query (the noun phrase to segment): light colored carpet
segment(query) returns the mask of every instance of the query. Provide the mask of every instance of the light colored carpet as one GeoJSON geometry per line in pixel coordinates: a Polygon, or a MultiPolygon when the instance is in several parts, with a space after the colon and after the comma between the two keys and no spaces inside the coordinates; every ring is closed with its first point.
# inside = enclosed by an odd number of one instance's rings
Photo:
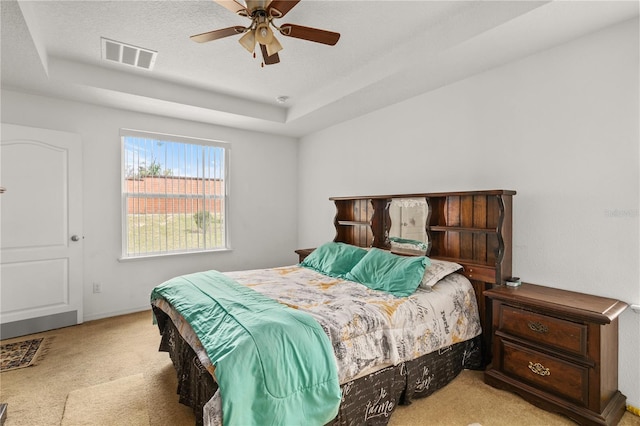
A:
{"type": "Polygon", "coordinates": [[[572,421],[565,417],[544,411],[537,408],[511,393],[496,389],[484,383],[483,378],[483,373],[478,371],[464,370],[453,382],[426,398],[416,400],[409,406],[398,406],[390,421],[388,426],[421,425],[438,426],[480,424],[484,426],[551,426],[576,425],[572,421]]]}
{"type": "MultiPolygon", "coordinates": [[[[0,373],[0,401],[8,403],[5,426],[60,426],[68,395],[79,389],[84,389],[140,374],[144,380],[144,394],[149,408],[148,413],[150,426],[192,426],[196,423],[191,409],[178,402],[176,372],[167,353],[158,352],[160,337],[157,326],[153,324],[151,310],[143,312],[87,322],[81,325],[54,330],[29,336],[30,338],[55,336],[46,356],[35,366],[0,373]]],[[[127,414],[122,414],[121,425],[127,425],[127,414]]],[[[5,341],[23,340],[24,337],[5,341]]]]}
{"type": "Polygon", "coordinates": [[[149,426],[148,404],[146,398],[145,380],[142,374],[136,374],[97,385],[78,389],[69,393],[63,414],[61,426],[91,426],[95,425],[108,426],[149,426]]]}
{"type": "MultiPolygon", "coordinates": [[[[76,326],[28,336],[30,338],[55,336],[47,354],[38,365],[0,373],[0,401],[8,403],[6,426],[61,426],[92,424],[98,426],[113,424],[124,425],[136,425],[145,401],[149,426],[194,426],[195,419],[190,409],[178,403],[176,373],[167,353],[158,352],[160,337],[157,326],[153,325],[151,311],[137,313],[89,322],[76,326]],[[104,410],[92,404],[106,402],[118,408],[104,410]],[[95,420],[102,411],[107,411],[106,420],[95,420]],[[108,423],[112,417],[115,423],[108,423]]],[[[411,406],[398,406],[391,418],[390,426],[466,426],[475,422],[485,426],[517,425],[530,426],[561,426],[574,424],[566,418],[540,410],[514,394],[492,388],[484,384],[481,371],[463,371],[452,383],[427,398],[416,400],[411,406]]],[[[640,426],[640,418],[626,411],[619,426],[640,426]]],[[[1,342],[6,343],[25,339],[22,337],[1,342]]]]}

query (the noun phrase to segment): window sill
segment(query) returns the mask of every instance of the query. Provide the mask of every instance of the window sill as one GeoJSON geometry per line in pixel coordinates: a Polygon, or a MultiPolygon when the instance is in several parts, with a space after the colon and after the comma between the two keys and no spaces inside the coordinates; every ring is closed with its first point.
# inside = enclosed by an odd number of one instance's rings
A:
{"type": "Polygon", "coordinates": [[[145,260],[158,259],[177,256],[181,256],[198,255],[215,253],[228,252],[234,251],[230,248],[224,248],[222,249],[217,249],[201,251],[179,252],[171,253],[155,254],[135,256],[121,257],[117,258],[119,262],[125,262],[145,260]]]}

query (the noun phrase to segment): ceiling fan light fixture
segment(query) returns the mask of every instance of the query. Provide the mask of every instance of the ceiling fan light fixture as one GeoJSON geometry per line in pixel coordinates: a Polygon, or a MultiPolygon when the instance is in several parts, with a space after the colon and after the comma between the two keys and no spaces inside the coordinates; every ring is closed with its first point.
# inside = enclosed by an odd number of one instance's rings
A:
{"type": "Polygon", "coordinates": [[[256,40],[254,30],[249,30],[239,39],[239,43],[250,53],[253,53],[255,48],[256,40]]]}
{"type": "Polygon", "coordinates": [[[257,42],[261,44],[266,46],[270,44],[274,38],[273,33],[267,22],[262,22],[257,25],[255,31],[255,37],[257,42]]]}
{"type": "Polygon", "coordinates": [[[283,49],[282,45],[279,42],[276,37],[272,37],[272,41],[268,44],[266,46],[268,56],[271,56],[277,53],[283,49]]]}

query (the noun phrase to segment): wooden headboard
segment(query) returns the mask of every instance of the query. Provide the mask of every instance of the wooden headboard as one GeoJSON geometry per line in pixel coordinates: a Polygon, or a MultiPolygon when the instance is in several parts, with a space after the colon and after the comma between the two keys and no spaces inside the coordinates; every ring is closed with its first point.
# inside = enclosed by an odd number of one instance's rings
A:
{"type": "MultiPolygon", "coordinates": [[[[517,192],[508,190],[474,191],[407,194],[343,197],[331,197],[336,207],[334,222],[336,233],[334,241],[365,247],[391,248],[389,233],[391,226],[389,207],[394,198],[425,198],[428,207],[427,220],[425,224],[428,243],[427,255],[431,258],[452,261],[464,266],[462,273],[469,278],[475,290],[483,330],[490,330],[492,316],[490,304],[486,303],[484,291],[498,285],[504,285],[506,279],[511,278],[512,270],[512,198],[517,192]]],[[[484,350],[486,364],[490,361],[491,339],[490,333],[484,333],[484,350]]]]}

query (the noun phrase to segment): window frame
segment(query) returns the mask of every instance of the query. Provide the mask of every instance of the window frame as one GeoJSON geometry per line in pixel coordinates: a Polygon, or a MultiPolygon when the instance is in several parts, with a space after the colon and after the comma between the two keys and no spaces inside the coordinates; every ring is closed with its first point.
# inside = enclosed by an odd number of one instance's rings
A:
{"type": "MultiPolygon", "coordinates": [[[[119,260],[123,261],[165,257],[169,256],[194,255],[205,253],[224,252],[232,250],[230,241],[228,220],[230,187],[229,179],[231,143],[218,140],[184,136],[164,133],[137,130],[122,128],[119,133],[121,154],[120,165],[121,195],[120,199],[121,209],[121,251],[119,260]],[[125,137],[136,137],[150,139],[158,141],[183,143],[193,145],[218,147],[223,149],[224,170],[222,174],[224,181],[224,194],[222,198],[224,207],[222,211],[223,220],[224,243],[222,247],[198,249],[188,249],[182,250],[149,252],[141,254],[128,254],[128,240],[129,236],[128,221],[128,204],[127,179],[125,141],[125,137]]],[[[199,199],[195,196],[188,199],[199,199]]]]}

